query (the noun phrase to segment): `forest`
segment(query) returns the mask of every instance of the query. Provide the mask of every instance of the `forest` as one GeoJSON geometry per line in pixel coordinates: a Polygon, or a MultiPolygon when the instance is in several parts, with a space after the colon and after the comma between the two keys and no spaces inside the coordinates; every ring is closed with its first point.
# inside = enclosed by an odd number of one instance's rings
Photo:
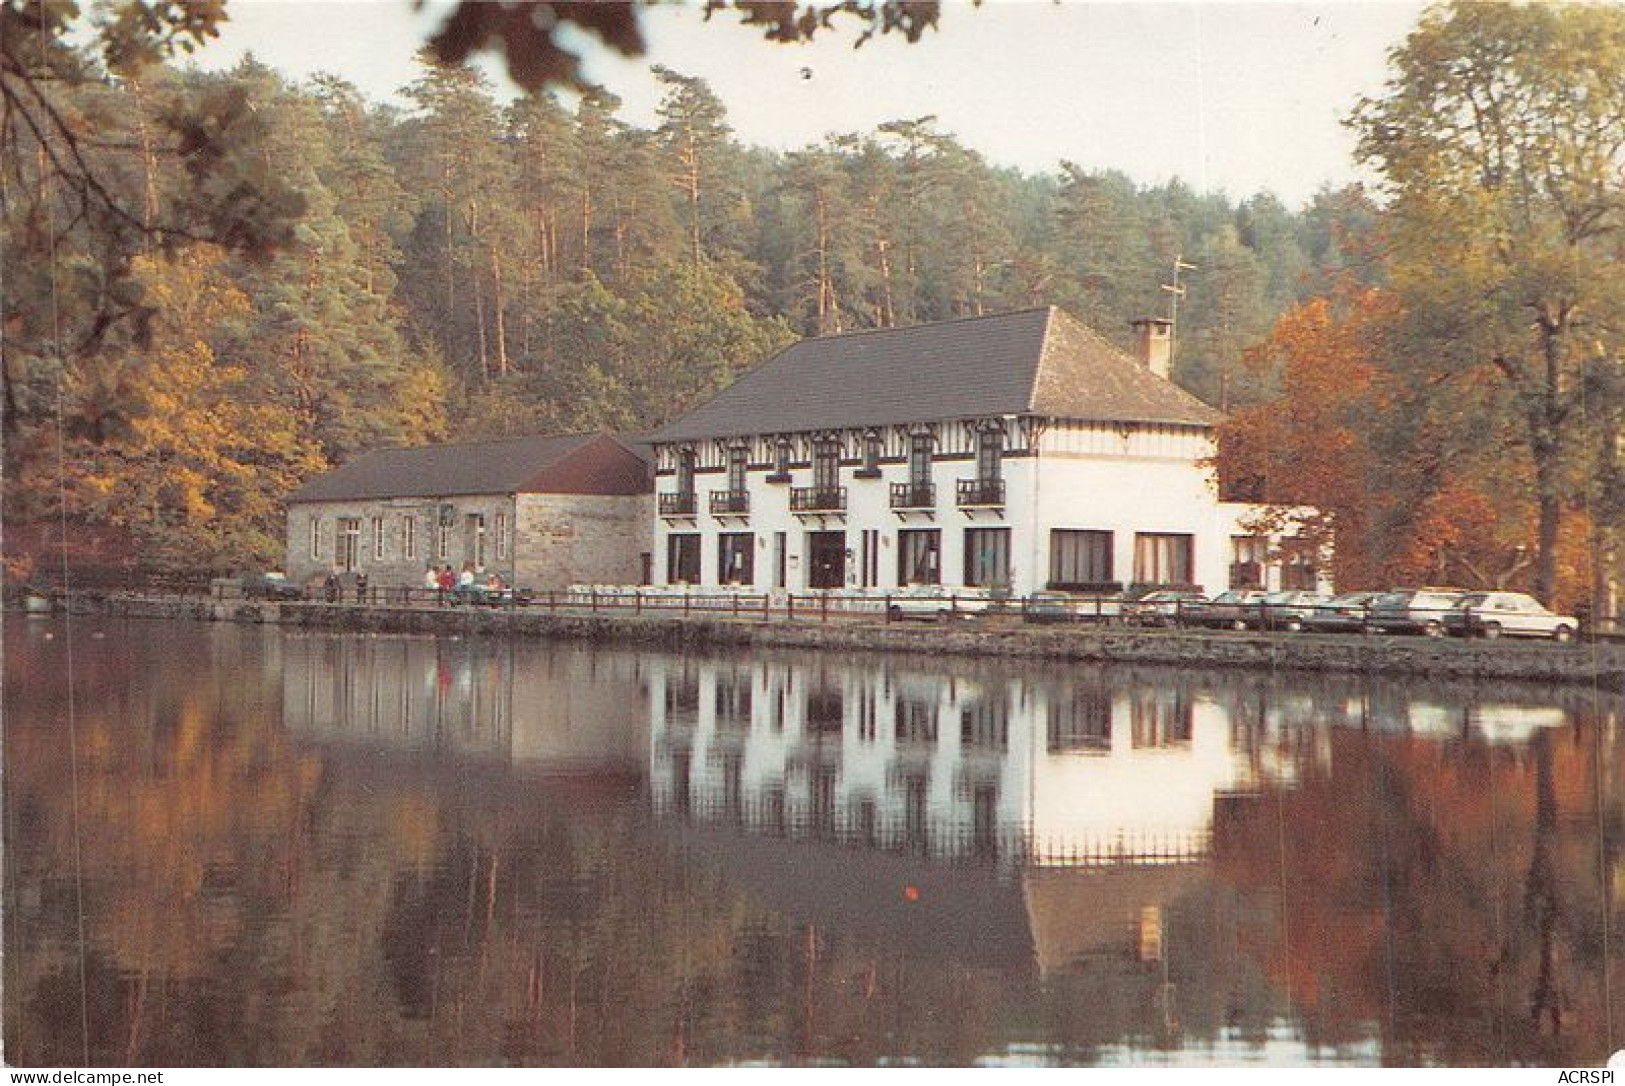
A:
{"type": "MultiPolygon", "coordinates": [[[[7,581],[220,573],[279,564],[283,499],[305,479],[371,448],[507,434],[607,429],[637,435],[684,411],[795,338],[1057,304],[1127,346],[1132,318],[1167,314],[1179,262],[1177,381],[1228,414],[1216,467],[1226,497],[1264,502],[1334,540],[1340,588],[1423,581],[1532,588],[1552,603],[1612,612],[1625,488],[1619,457],[1621,337],[1625,311],[1625,10],[1603,8],[1435,6],[1391,60],[1391,78],[1347,118],[1380,185],[1323,190],[1297,209],[1266,193],[1235,197],[1061,162],[1040,174],[993,165],[932,117],[906,117],[784,154],[742,144],[723,104],[702,80],[660,66],[658,124],[635,126],[605,90],[541,87],[508,101],[475,69],[429,53],[398,103],[371,101],[336,75],[295,83],[250,58],[223,74],[184,63],[207,25],[110,20],[98,35],[75,37],[55,9],[8,0],[0,10],[5,118],[0,123],[0,204],[4,234],[4,505],[7,581]]],[[[177,5],[201,19],[221,14],[215,3],[177,5]]]]}

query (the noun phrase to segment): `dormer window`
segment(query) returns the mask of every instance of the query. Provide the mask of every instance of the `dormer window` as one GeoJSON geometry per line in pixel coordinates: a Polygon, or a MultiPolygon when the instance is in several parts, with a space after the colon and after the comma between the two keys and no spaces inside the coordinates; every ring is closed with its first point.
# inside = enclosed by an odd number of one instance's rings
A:
{"type": "Polygon", "coordinates": [[[790,467],[792,456],[792,441],[787,437],[780,437],[774,442],[773,463],[773,471],[765,480],[770,483],[786,483],[790,481],[790,467]]]}
{"type": "Polygon", "coordinates": [[[839,439],[830,437],[818,439],[815,445],[813,461],[813,487],[820,490],[832,489],[839,485],[839,467],[841,448],[839,439]]]}
{"type": "Polygon", "coordinates": [[[863,456],[862,466],[856,473],[858,478],[878,478],[881,474],[881,461],[884,450],[884,439],[879,429],[871,429],[864,432],[862,440],[863,456]]]}
{"type": "Polygon", "coordinates": [[[932,435],[927,431],[918,431],[910,435],[909,456],[909,482],[916,487],[928,486],[931,480],[931,465],[933,442],[932,435]]]}
{"type": "Polygon", "coordinates": [[[695,491],[696,454],[692,448],[685,448],[679,451],[677,467],[677,493],[685,495],[693,495],[695,491]]]}
{"type": "Polygon", "coordinates": [[[1005,433],[1002,423],[995,421],[985,425],[978,430],[976,445],[976,478],[981,481],[992,481],[1001,478],[1005,433]]]}

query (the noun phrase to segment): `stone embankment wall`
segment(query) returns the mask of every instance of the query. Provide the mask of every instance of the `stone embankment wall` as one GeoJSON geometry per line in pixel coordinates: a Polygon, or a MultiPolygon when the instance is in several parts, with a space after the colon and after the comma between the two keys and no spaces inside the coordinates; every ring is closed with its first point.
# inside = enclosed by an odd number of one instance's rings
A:
{"type": "Polygon", "coordinates": [[[510,611],[464,607],[449,609],[110,596],[77,598],[74,612],[110,616],[280,623],[297,626],[375,632],[511,636],[643,645],[673,650],[748,646],[864,652],[899,652],[1221,668],[1318,671],[1596,685],[1625,692],[1625,646],[1615,643],[1560,646],[1538,643],[1431,640],[1419,637],[1235,633],[1107,627],[1026,625],[1015,619],[986,618],[950,624],[797,621],[570,612],[510,611]]]}

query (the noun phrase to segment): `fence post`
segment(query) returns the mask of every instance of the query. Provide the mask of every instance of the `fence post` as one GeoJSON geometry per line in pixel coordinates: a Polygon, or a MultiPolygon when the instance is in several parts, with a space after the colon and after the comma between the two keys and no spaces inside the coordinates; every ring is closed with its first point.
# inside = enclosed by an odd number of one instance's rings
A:
{"type": "Polygon", "coordinates": [[[634,613],[641,616],[642,604],[642,595],[641,591],[634,591],[634,613]]]}
{"type": "Polygon", "coordinates": [[[688,617],[690,610],[690,596],[685,587],[685,590],[683,596],[683,616],[688,617]]]}
{"type": "Polygon", "coordinates": [[[765,591],[762,596],[763,614],[763,620],[766,624],[771,621],[771,594],[765,591]]]}
{"type": "Polygon", "coordinates": [[[821,621],[827,623],[828,619],[828,611],[829,597],[827,591],[820,597],[821,621]]]}
{"type": "Polygon", "coordinates": [[[786,616],[788,622],[794,619],[795,594],[791,592],[787,594],[786,607],[786,616]]]}
{"type": "Polygon", "coordinates": [[[550,612],[556,612],[557,608],[557,595],[556,590],[549,590],[548,597],[549,608],[550,612]]]}
{"type": "Polygon", "coordinates": [[[589,607],[590,613],[596,613],[597,609],[597,597],[596,588],[589,589],[589,607]]]}

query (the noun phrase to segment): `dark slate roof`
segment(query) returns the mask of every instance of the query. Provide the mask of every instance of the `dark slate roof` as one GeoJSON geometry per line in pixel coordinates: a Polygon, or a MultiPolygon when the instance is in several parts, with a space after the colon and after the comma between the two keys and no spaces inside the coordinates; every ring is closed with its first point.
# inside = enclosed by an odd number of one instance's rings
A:
{"type": "Polygon", "coordinates": [[[1173,383],[1160,378],[1079,321],[1054,307],[898,329],[869,331],[803,340],[749,371],[707,403],[650,436],[657,441],[680,441],[711,437],[818,430],[997,415],[1027,415],[1095,421],[1212,425],[1223,415],[1173,383]]]}
{"type": "Polygon", "coordinates": [[[369,453],[307,482],[289,498],[291,502],[433,497],[473,494],[550,493],[618,495],[648,492],[647,446],[629,446],[606,434],[520,437],[449,445],[386,449],[369,453]]]}

